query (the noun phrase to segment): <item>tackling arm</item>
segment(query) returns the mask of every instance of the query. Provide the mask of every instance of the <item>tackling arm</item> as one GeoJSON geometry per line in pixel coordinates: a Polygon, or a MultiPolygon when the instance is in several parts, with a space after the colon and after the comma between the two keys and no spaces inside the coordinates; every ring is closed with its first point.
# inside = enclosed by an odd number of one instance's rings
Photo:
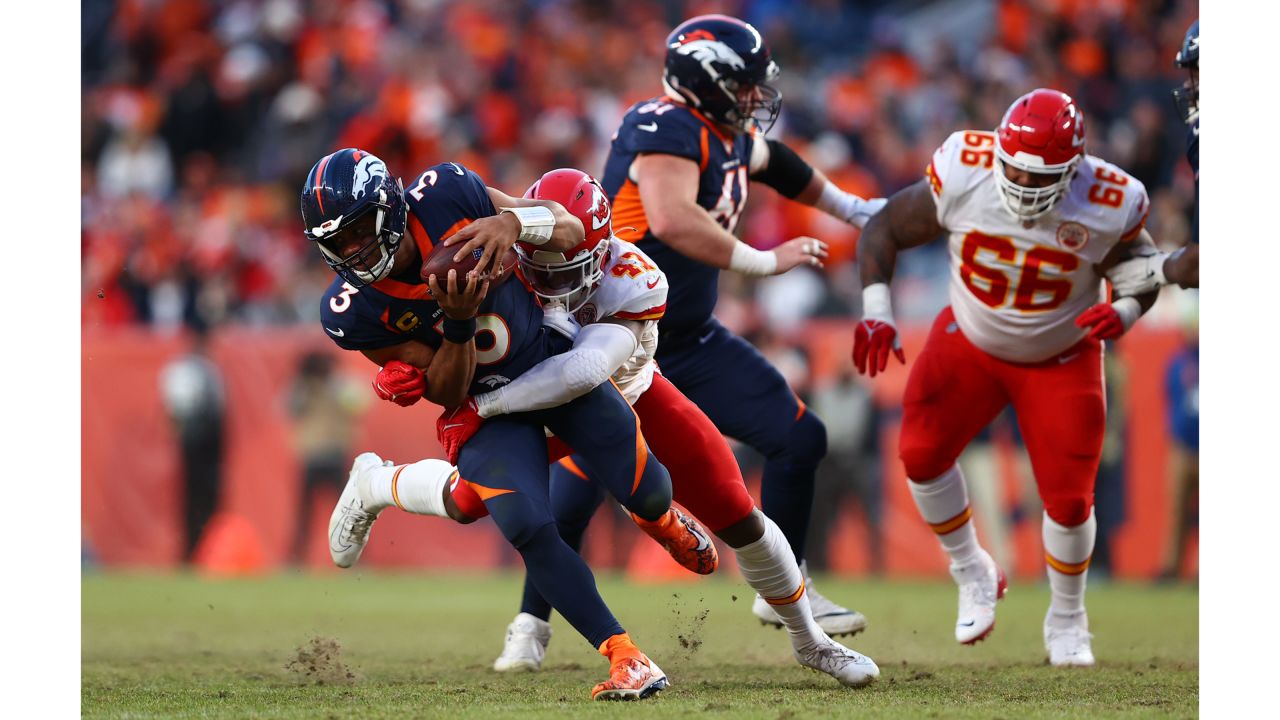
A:
{"type": "Polygon", "coordinates": [[[562,405],[586,393],[607,380],[633,355],[638,345],[643,322],[607,318],[602,321],[585,326],[578,332],[572,349],[543,361],[505,386],[475,397],[477,413],[484,418],[505,414],[543,409],[562,405]]]}
{"type": "MultiPolygon", "coordinates": [[[[511,208],[544,208],[550,211],[554,223],[549,237],[544,246],[547,250],[564,251],[580,245],[585,240],[585,231],[580,220],[555,201],[529,199],[512,197],[497,189],[488,186],[487,190],[490,200],[501,211],[511,208]]],[[[513,213],[500,213],[509,216],[513,213]]]]}

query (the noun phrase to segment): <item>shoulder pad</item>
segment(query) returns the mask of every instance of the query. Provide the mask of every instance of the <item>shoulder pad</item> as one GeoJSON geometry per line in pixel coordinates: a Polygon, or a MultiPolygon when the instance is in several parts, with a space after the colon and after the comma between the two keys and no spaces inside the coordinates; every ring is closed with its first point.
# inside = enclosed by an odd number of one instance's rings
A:
{"type": "Polygon", "coordinates": [[[633,106],[625,116],[617,134],[618,141],[628,152],[669,154],[701,161],[701,133],[706,128],[705,124],[683,105],[660,98],[633,106]]]}

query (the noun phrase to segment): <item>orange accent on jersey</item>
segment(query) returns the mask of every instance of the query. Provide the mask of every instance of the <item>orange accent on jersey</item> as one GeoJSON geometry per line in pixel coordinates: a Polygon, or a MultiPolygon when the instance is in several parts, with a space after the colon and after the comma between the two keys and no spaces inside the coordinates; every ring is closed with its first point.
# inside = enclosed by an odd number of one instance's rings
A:
{"type": "MultiPolygon", "coordinates": [[[[371,286],[388,295],[402,299],[411,300],[431,300],[428,285],[424,283],[420,284],[412,284],[388,278],[384,278],[371,286]]],[[[384,322],[389,321],[385,317],[384,322]]]]}
{"type": "Polygon", "coordinates": [[[804,593],[805,589],[805,584],[802,578],[799,588],[795,592],[788,596],[783,598],[764,598],[768,604],[776,606],[791,604],[797,602],[804,593]]]}
{"type": "Polygon", "coordinates": [[[647,219],[637,185],[628,178],[618,191],[612,203],[612,224],[615,229],[615,234],[621,239],[631,242],[636,242],[643,238],[648,230],[647,219]]]}
{"type": "Polygon", "coordinates": [[[405,509],[398,497],[398,478],[407,465],[403,465],[398,467],[397,467],[393,475],[391,489],[393,500],[396,506],[402,510],[405,509]]]}
{"type": "Polygon", "coordinates": [[[1082,562],[1078,563],[1066,563],[1055,558],[1046,551],[1045,556],[1046,563],[1053,569],[1063,574],[1070,575],[1079,575],[1083,573],[1088,569],[1091,558],[1088,558],[1082,562]]]}
{"type": "Polygon", "coordinates": [[[444,232],[439,239],[442,241],[451,236],[466,226],[472,223],[474,221],[469,218],[462,218],[444,232]]]}
{"type": "Polygon", "coordinates": [[[1127,242],[1131,241],[1137,237],[1144,227],[1149,214],[1149,206],[1134,227],[1124,233],[1119,240],[1122,242],[1127,242]]]}
{"type": "Polygon", "coordinates": [[[733,138],[723,133],[717,124],[697,110],[686,105],[685,106],[693,116],[702,122],[723,143],[727,145],[732,145],[733,138]]]}
{"type": "Polygon", "coordinates": [[[633,313],[622,311],[614,313],[614,317],[616,317],[627,320],[633,320],[637,321],[659,319],[665,315],[666,303],[640,312],[633,313]]]}
{"type": "Polygon", "coordinates": [[[430,252],[434,245],[424,227],[414,214],[411,211],[408,215],[408,224],[409,230],[419,250],[421,258],[425,259],[430,252]]]}
{"type": "Polygon", "coordinates": [[[709,161],[708,128],[702,128],[700,132],[700,145],[701,159],[699,165],[700,173],[705,171],[709,161]]]}
{"type": "Polygon", "coordinates": [[[932,190],[935,195],[940,195],[942,191],[942,184],[936,173],[934,162],[931,160],[929,164],[926,168],[925,173],[932,190]]]}
{"type": "Polygon", "coordinates": [[[966,506],[962,512],[949,519],[939,523],[929,523],[930,527],[937,535],[945,535],[958,529],[970,520],[972,516],[972,511],[971,506],[966,506]]]}
{"type": "Polygon", "coordinates": [[[565,457],[558,461],[564,468],[576,476],[585,481],[588,481],[589,479],[585,472],[573,461],[571,457],[565,457]]]}
{"type": "Polygon", "coordinates": [[[793,394],[796,400],[798,405],[798,409],[795,416],[795,421],[798,421],[805,412],[807,407],[803,400],[797,395],[793,394]]]}
{"type": "Polygon", "coordinates": [[[492,498],[502,495],[515,492],[513,489],[499,489],[489,488],[467,480],[463,480],[475,493],[482,501],[486,501],[492,498]]]}

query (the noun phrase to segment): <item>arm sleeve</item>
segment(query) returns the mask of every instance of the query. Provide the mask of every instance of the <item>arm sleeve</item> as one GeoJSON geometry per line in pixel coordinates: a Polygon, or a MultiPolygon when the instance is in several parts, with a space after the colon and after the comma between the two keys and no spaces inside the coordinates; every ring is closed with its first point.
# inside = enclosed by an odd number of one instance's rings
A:
{"type": "Polygon", "coordinates": [[[639,340],[629,328],[610,323],[596,323],[582,327],[571,350],[543,361],[518,377],[509,384],[496,390],[476,396],[477,407],[482,417],[544,409],[561,405],[585,394],[608,379],[635,351],[639,340]]]}
{"type": "MultiPolygon", "coordinates": [[[[771,187],[785,197],[793,199],[799,195],[809,183],[814,174],[813,168],[785,144],[774,140],[767,140],[768,157],[763,168],[751,174],[753,179],[771,187]]],[[[761,142],[756,138],[755,143],[761,142]]]]}

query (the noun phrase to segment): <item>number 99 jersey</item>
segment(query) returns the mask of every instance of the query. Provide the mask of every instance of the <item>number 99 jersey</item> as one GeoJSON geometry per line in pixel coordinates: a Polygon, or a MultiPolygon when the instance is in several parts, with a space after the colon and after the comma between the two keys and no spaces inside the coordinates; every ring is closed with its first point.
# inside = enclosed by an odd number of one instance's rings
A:
{"type": "Polygon", "coordinates": [[[751,157],[755,134],[726,135],[713,123],[689,107],[664,97],[658,97],[635,105],[628,111],[613,138],[601,183],[611,202],[613,227],[617,236],[634,243],[660,266],[671,284],[669,310],[660,324],[664,333],[697,328],[711,316],[717,300],[718,269],[686,257],[663,243],[650,232],[632,168],[633,161],[641,154],[667,154],[698,162],[700,173],[696,202],[729,232],[733,232],[747,197],[751,157]]]}
{"type": "Polygon", "coordinates": [[[950,301],[957,323],[968,340],[983,351],[1006,361],[1028,363],[1044,361],[1071,348],[1087,334],[1073,323],[1078,314],[1105,299],[1103,279],[1095,269],[1117,244],[1135,239],[1144,226],[1149,203],[1143,184],[1119,168],[1096,157],[1085,154],[1067,191],[1052,209],[1027,227],[1006,208],[998,189],[993,168],[996,137],[993,132],[963,131],[952,134],[935,152],[925,172],[937,207],[937,222],[948,231],[951,262],[950,301]]]}

